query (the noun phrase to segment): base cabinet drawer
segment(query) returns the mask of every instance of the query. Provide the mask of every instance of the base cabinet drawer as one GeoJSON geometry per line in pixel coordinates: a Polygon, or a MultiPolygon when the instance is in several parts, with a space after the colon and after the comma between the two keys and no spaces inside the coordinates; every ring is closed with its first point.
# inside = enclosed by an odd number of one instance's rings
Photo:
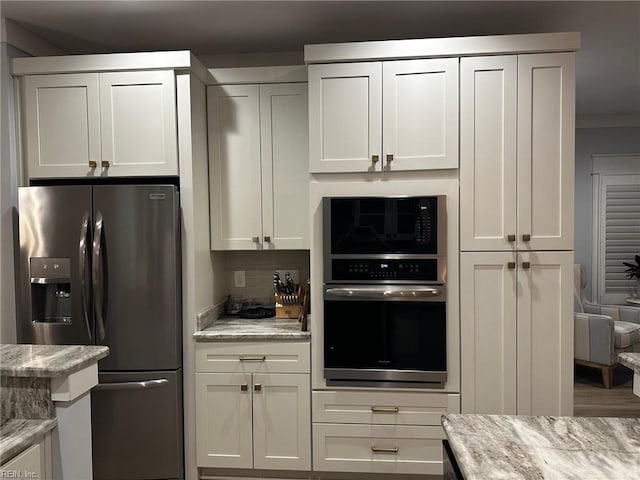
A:
{"type": "Polygon", "coordinates": [[[41,443],[31,446],[21,453],[12,459],[8,461],[0,467],[0,478],[24,478],[43,479],[42,458],[43,455],[41,443]]]}
{"type": "Polygon", "coordinates": [[[369,392],[327,391],[314,391],[312,395],[313,407],[313,422],[324,423],[369,424],[400,425],[440,426],[442,414],[460,412],[460,394],[389,392],[378,392],[374,395],[369,392]]]}
{"type": "Polygon", "coordinates": [[[411,474],[428,474],[441,475],[443,471],[442,441],[444,433],[441,427],[434,426],[347,425],[341,424],[313,424],[313,470],[318,471],[411,474]]]}
{"type": "Polygon", "coordinates": [[[310,373],[310,342],[296,342],[285,341],[281,342],[224,342],[196,343],[196,372],[224,373],[310,373]]]}

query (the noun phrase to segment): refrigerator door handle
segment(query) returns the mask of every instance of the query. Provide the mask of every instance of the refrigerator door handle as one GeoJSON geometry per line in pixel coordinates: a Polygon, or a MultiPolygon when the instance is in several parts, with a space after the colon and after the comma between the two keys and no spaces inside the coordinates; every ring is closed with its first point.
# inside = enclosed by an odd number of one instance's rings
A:
{"type": "Polygon", "coordinates": [[[89,217],[88,212],[85,212],[82,218],[81,231],[79,243],[79,263],[81,290],[81,307],[89,340],[92,340],[92,333],[89,321],[89,303],[89,285],[87,281],[88,249],[89,217]]]}
{"type": "Polygon", "coordinates": [[[115,390],[138,389],[142,389],[157,388],[165,386],[169,383],[168,379],[163,378],[161,379],[156,379],[143,381],[131,382],[123,382],[105,383],[96,385],[92,390],[115,390]]]}
{"type": "Polygon", "coordinates": [[[94,295],[94,309],[97,325],[97,336],[99,340],[104,340],[106,333],[106,328],[104,320],[104,295],[105,291],[104,278],[104,255],[102,250],[103,217],[101,212],[97,212],[96,216],[93,242],[92,265],[92,276],[94,295]]]}

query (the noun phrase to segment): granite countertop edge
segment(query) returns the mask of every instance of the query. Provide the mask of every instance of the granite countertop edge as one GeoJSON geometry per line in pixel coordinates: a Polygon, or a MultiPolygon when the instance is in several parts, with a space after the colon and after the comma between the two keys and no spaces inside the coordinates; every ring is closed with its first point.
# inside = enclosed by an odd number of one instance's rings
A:
{"type": "Polygon", "coordinates": [[[196,331],[192,337],[197,341],[205,342],[222,341],[267,340],[290,340],[308,341],[311,336],[310,331],[301,331],[301,326],[297,319],[268,318],[264,319],[247,319],[235,317],[224,317],[219,319],[204,329],[196,331]]]}
{"type": "Polygon", "coordinates": [[[497,457],[493,463],[501,466],[506,479],[510,472],[518,478],[545,478],[564,479],[607,478],[632,479],[627,473],[640,470],[640,445],[633,440],[640,431],[640,419],[634,418],[490,415],[475,414],[447,414],[442,416],[442,426],[465,480],[482,480],[491,477],[491,452],[513,450],[509,455],[497,457]],[[484,441],[476,443],[480,431],[484,441]],[[585,458],[592,458],[593,463],[585,462],[585,458]],[[551,467],[554,477],[547,476],[551,467]],[[538,456],[544,451],[545,459],[538,456]],[[565,448],[570,442],[573,448],[565,448]],[[505,471],[505,461],[508,465],[505,471]],[[597,451],[597,458],[593,458],[597,451]]]}
{"type": "Polygon", "coordinates": [[[70,375],[108,356],[109,348],[105,346],[55,345],[16,345],[2,344],[0,348],[0,376],[51,378],[70,375]]]}
{"type": "Polygon", "coordinates": [[[10,419],[0,426],[0,463],[7,461],[39,441],[39,437],[44,435],[57,426],[57,418],[51,419],[10,419]]]}
{"type": "Polygon", "coordinates": [[[633,370],[636,374],[640,375],[640,353],[630,352],[623,352],[618,355],[618,359],[621,364],[633,370]]]}

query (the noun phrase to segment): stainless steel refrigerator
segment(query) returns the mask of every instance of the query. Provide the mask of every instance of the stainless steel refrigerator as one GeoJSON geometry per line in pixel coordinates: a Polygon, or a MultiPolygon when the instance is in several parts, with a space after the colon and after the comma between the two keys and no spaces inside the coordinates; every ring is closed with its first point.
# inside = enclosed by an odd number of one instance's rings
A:
{"type": "Polygon", "coordinates": [[[19,191],[20,281],[20,307],[18,337],[19,343],[107,345],[110,349],[110,355],[99,362],[99,384],[92,391],[92,439],[94,480],[182,479],[184,475],[183,448],[180,223],[178,191],[174,185],[109,185],[26,186],[19,191]]]}

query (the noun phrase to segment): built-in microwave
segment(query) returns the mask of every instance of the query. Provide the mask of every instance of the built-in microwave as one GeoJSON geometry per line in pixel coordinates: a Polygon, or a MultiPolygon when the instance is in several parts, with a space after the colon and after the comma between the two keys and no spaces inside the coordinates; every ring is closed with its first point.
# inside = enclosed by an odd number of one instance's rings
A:
{"type": "Polygon", "coordinates": [[[324,376],[328,386],[361,386],[443,388],[447,378],[446,247],[446,196],[422,196],[418,197],[338,197],[323,199],[324,279],[324,327],[324,376]]]}

